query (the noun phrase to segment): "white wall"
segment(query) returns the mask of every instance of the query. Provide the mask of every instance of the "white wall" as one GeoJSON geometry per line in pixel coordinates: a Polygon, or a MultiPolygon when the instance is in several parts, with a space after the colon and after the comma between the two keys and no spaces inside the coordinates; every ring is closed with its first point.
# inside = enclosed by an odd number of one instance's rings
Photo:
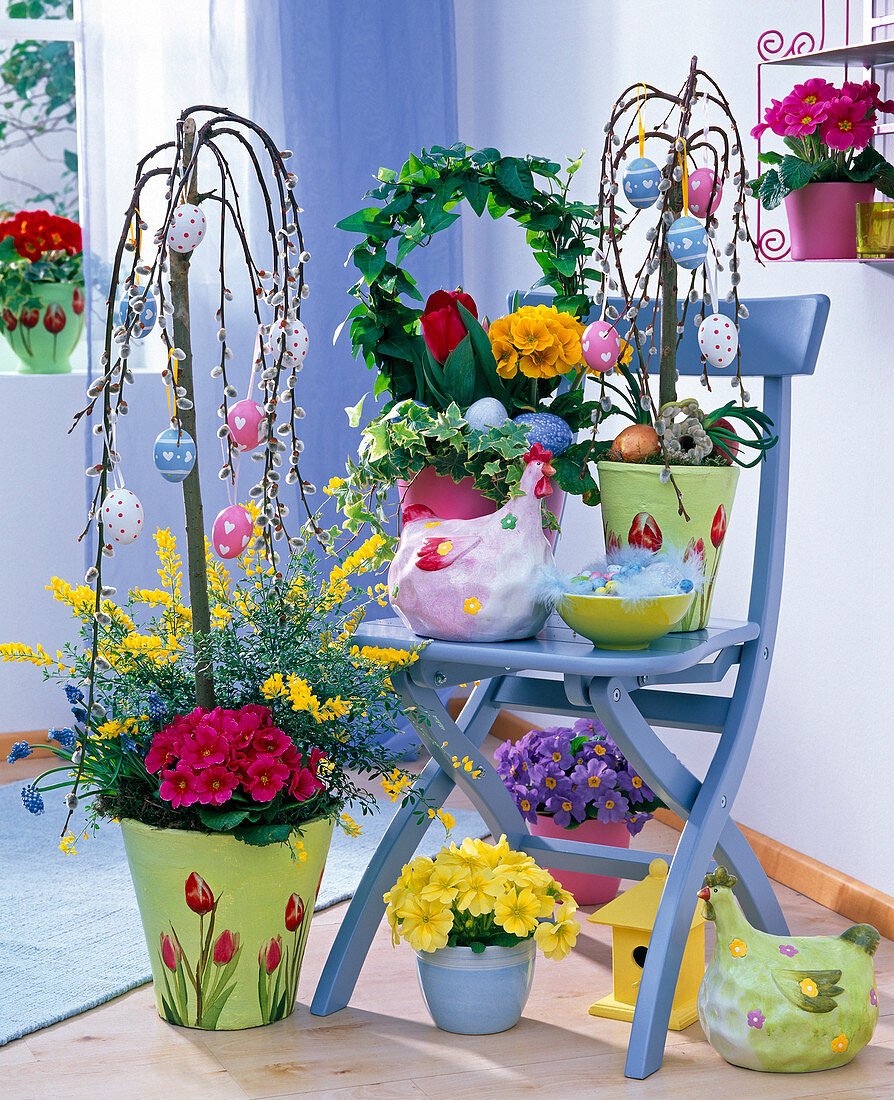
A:
{"type": "MultiPolygon", "coordinates": [[[[769,690],[751,761],[733,813],[739,821],[889,894],[894,894],[894,822],[888,785],[894,770],[894,726],[890,690],[894,602],[891,575],[894,526],[888,433],[893,393],[894,275],[856,263],[775,263],[763,268],[744,263],[741,291],[746,298],[822,291],[832,298],[832,309],[815,377],[794,382],[792,470],[786,572],[779,633],[769,690]]],[[[765,29],[778,27],[787,43],[802,29],[820,35],[818,2],[729,4],[728,0],[612,2],[501,0],[487,4],[456,0],[460,135],[471,146],[495,146],[507,154],[533,153],[574,157],[584,146],[591,162],[579,175],[578,195],[592,201],[605,121],[615,95],[639,79],[673,92],[684,82],[692,53],[723,87],[744,134],[757,122],[756,42],[765,29]]],[[[504,312],[505,292],[539,276],[517,225],[480,226],[467,217],[464,223],[464,286],[494,316],[504,312]]],[[[743,617],[746,607],[757,474],[743,472],[714,605],[718,617],[743,617]]],[[[580,564],[601,542],[600,516],[576,502],[566,512],[563,559],[580,564]]],[[[694,771],[703,775],[715,738],[667,731],[668,743],[694,771]]],[[[767,92],[779,98],[810,71],[787,68],[763,75],[767,92]]],[[[844,43],[844,29],[830,19],[826,47],[844,43]]],[[[749,165],[755,167],[756,144],[746,137],[749,165]]]]}

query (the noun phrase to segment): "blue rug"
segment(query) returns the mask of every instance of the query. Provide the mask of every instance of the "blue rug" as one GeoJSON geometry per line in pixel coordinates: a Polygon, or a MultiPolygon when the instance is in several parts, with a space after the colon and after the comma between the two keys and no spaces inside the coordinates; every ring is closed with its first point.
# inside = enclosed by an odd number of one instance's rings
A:
{"type": "MultiPolygon", "coordinates": [[[[64,810],[50,799],[45,814],[34,817],[23,809],[19,782],[0,787],[0,1016],[0,1045],[98,1005],[150,980],[150,966],[119,828],[110,824],[77,845],[77,855],[66,855],[57,848],[64,810]]],[[[339,827],[335,829],[316,911],[351,897],[395,809],[390,802],[380,802],[378,814],[356,818],[363,828],[360,838],[348,838],[339,827]]],[[[473,811],[457,811],[452,839],[488,835],[482,819],[473,811]]],[[[436,824],[428,831],[418,853],[433,855],[444,842],[443,828],[436,824]]]]}

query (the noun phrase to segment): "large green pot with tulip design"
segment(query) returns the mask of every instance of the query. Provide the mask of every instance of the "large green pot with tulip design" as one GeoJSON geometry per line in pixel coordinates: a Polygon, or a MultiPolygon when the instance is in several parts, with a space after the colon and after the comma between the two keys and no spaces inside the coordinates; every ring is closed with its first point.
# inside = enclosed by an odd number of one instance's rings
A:
{"type": "Polygon", "coordinates": [[[84,332],[84,286],[74,283],[47,283],[31,284],[31,293],[38,301],[38,305],[22,308],[15,312],[6,307],[2,313],[4,334],[11,349],[20,361],[19,372],[25,374],[69,373],[71,369],[70,357],[84,332]]]}
{"type": "Polygon", "coordinates": [[[673,484],[659,480],[663,465],[600,462],[598,472],[606,550],[627,546],[641,546],[654,551],[667,544],[683,547],[687,555],[697,554],[704,564],[705,586],[673,633],[704,628],[709,619],[715,580],[732,508],[739,471],[736,466],[699,467],[673,466],[672,473],[680,492],[688,519],[680,514],[678,497],[673,484]]]}
{"type": "Polygon", "coordinates": [[[244,843],[230,835],[154,828],[132,820],[122,820],[124,841],[150,956],[158,1015],[173,1024],[209,1030],[233,1030],[264,1025],[289,1016],[294,1008],[301,963],[334,825],[330,819],[318,819],[301,826],[288,841],[258,846],[244,843]]]}

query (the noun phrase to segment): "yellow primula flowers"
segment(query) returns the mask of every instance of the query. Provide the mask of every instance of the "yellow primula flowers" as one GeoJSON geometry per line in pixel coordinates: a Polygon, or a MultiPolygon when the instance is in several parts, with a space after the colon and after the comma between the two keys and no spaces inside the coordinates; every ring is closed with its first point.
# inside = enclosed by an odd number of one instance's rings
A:
{"type": "MultiPolygon", "coordinates": [[[[467,837],[458,848],[455,844],[443,848],[434,859],[419,856],[403,867],[400,877],[384,898],[394,945],[404,938],[416,951],[433,951],[442,947],[505,944],[507,935],[522,941],[534,936],[538,945],[549,958],[562,959],[574,945],[580,926],[573,918],[577,903],[528,855],[511,849],[503,836],[496,845],[467,837]]],[[[429,816],[439,816],[435,810],[429,810],[429,816]]]]}
{"type": "Polygon", "coordinates": [[[553,378],[567,373],[582,364],[581,340],[584,328],[576,318],[551,306],[521,306],[513,313],[494,322],[488,332],[497,366],[497,372],[504,380],[513,378],[520,372],[531,379],[553,378]]]}

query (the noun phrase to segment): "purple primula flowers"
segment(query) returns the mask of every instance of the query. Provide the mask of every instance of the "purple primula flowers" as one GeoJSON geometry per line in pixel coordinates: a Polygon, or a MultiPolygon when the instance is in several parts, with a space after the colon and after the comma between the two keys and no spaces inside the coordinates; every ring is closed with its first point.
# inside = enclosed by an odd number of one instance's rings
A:
{"type": "Polygon", "coordinates": [[[651,816],[650,811],[662,804],[648,786],[633,770],[600,721],[595,718],[577,720],[572,728],[561,727],[529,731],[517,743],[506,742],[500,745],[494,755],[498,772],[526,821],[536,822],[538,814],[551,815],[559,827],[573,829],[587,818],[610,823],[624,821],[631,835],[636,835],[651,816]]]}
{"type": "Polygon", "coordinates": [[[759,1009],[747,1012],[747,1025],[760,1030],[766,1018],[759,1009]]]}

